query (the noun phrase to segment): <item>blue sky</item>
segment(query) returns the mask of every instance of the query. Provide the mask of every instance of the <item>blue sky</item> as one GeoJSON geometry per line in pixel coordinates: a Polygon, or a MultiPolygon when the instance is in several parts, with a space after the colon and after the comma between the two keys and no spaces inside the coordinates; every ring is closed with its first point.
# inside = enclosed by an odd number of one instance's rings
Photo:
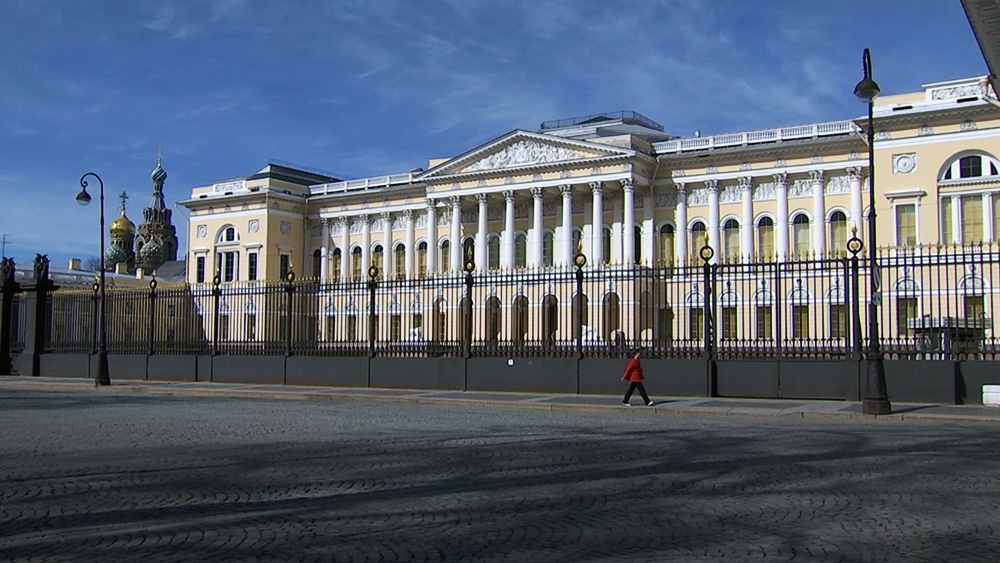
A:
{"type": "MultiPolygon", "coordinates": [[[[920,84],[986,74],[986,69],[959,0],[764,0],[348,0],[314,1],[198,0],[120,1],[0,0],[0,231],[9,235],[7,254],[27,268],[35,252],[48,253],[55,267],[65,267],[68,257],[98,256],[97,205],[81,208],[74,201],[82,173],[95,170],[105,181],[108,221],[117,216],[117,192],[129,191],[129,216],[137,222],[152,190],[149,175],[162,146],[168,204],[187,198],[192,187],[223,178],[252,174],[272,158],[356,178],[427,166],[427,158],[453,156],[516,128],[536,130],[542,121],[624,109],[639,111],[677,135],[708,134],[857,117],[865,110],[851,93],[861,74],[861,49],[872,48],[876,79],[886,94],[917,90],[920,84]]],[[[175,225],[186,234],[186,214],[175,206],[175,225]]]]}

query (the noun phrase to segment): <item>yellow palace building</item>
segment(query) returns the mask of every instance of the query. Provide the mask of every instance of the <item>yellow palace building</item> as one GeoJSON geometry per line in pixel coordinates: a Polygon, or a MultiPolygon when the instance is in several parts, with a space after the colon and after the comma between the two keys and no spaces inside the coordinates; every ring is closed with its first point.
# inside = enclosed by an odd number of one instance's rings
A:
{"type": "MultiPolygon", "coordinates": [[[[182,204],[190,210],[186,279],[207,308],[212,288],[221,289],[225,326],[205,330],[242,343],[264,337],[269,313],[286,314],[241,288],[294,276],[317,282],[318,301],[308,309],[304,340],[363,344],[374,329],[380,342],[458,341],[466,329],[462,299],[472,298],[474,341],[568,343],[581,335],[574,328],[581,319],[589,342],[693,342],[701,337],[703,292],[701,247],[709,245],[717,274],[720,342],[783,338],[813,343],[837,343],[846,338],[847,242],[854,231],[868,245],[869,158],[864,118],[707,136],[677,137],[640,113],[620,112],[543,123],[538,131],[515,130],[452,158],[430,159],[425,169],[348,181],[274,162],[252,175],[196,187],[182,204]],[[374,265],[380,285],[374,311],[388,319],[369,328],[368,270],[374,265]],[[584,295],[576,294],[574,258],[581,253],[586,258],[584,295]],[[469,261],[475,288],[467,294],[463,279],[469,261]],[[784,275],[780,264],[795,264],[784,275]]],[[[901,337],[919,333],[923,317],[992,316],[992,260],[981,260],[1000,236],[1000,114],[981,77],[928,84],[919,92],[879,97],[874,108],[877,246],[886,248],[879,299],[888,333],[901,337]],[[960,261],[976,244],[980,265],[960,261]],[[954,268],[928,269],[951,259],[954,268]]],[[[284,320],[271,328],[283,332],[284,320]]]]}

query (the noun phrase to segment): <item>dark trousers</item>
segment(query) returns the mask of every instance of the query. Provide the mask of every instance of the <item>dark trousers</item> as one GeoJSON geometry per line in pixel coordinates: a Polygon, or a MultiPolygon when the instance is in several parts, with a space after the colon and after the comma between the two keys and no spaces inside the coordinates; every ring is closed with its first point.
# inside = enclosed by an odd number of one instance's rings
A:
{"type": "Polygon", "coordinates": [[[628,403],[632,395],[637,388],[639,392],[644,401],[644,404],[648,404],[650,401],[643,384],[640,380],[639,382],[632,382],[629,387],[623,399],[623,403],[628,403]]]}

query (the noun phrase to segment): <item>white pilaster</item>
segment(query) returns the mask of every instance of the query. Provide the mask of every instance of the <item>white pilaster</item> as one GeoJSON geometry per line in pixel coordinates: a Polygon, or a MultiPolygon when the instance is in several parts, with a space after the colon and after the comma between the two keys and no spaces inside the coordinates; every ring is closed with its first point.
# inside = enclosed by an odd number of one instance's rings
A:
{"type": "Polygon", "coordinates": [[[789,227],[788,204],[787,173],[782,172],[773,175],[776,186],[777,212],[775,231],[776,231],[776,252],[778,261],[787,261],[789,245],[789,227]]]}
{"type": "Polygon", "coordinates": [[[383,249],[382,264],[378,266],[381,268],[383,279],[389,279],[391,270],[392,261],[391,261],[393,253],[392,248],[392,231],[391,214],[388,212],[382,212],[381,217],[383,229],[383,249]]]}
{"type": "Polygon", "coordinates": [[[454,272],[460,271],[463,258],[463,245],[461,239],[461,199],[458,195],[450,197],[451,209],[450,242],[449,271],[454,272]]]}
{"type": "Polygon", "coordinates": [[[350,223],[347,217],[340,217],[341,233],[341,252],[340,275],[340,280],[342,283],[350,281],[351,269],[350,270],[352,257],[350,243],[350,223]]]}
{"type": "Polygon", "coordinates": [[[633,179],[630,178],[621,180],[623,192],[623,249],[623,263],[629,266],[633,265],[636,259],[634,249],[635,249],[634,230],[635,225],[634,208],[634,186],[633,179]]]}
{"type": "Polygon", "coordinates": [[[857,167],[850,167],[846,169],[849,180],[849,187],[851,211],[851,215],[850,219],[854,227],[858,228],[859,238],[864,231],[864,222],[862,196],[861,169],[857,167]]]}
{"type": "Polygon", "coordinates": [[[654,189],[651,184],[644,192],[643,197],[642,254],[643,264],[651,266],[656,262],[655,251],[656,230],[654,212],[655,214],[655,208],[654,189]]]}
{"type": "Polygon", "coordinates": [[[816,259],[821,259],[825,257],[826,242],[825,244],[827,227],[826,222],[825,204],[824,173],[822,170],[815,170],[810,172],[813,194],[813,212],[814,220],[811,226],[812,232],[812,247],[816,259]]]}
{"type": "Polygon", "coordinates": [[[367,271],[371,263],[370,259],[371,255],[371,220],[367,214],[362,214],[357,217],[362,226],[362,239],[361,244],[362,250],[361,273],[362,279],[367,279],[367,271]]]}
{"type": "Polygon", "coordinates": [[[686,185],[678,182],[677,187],[678,191],[675,215],[676,228],[675,231],[675,237],[676,265],[681,266],[687,263],[688,259],[688,230],[687,207],[686,199],[687,195],[686,185]]]}
{"type": "Polygon", "coordinates": [[[951,244],[958,244],[962,243],[963,231],[961,215],[961,196],[952,196],[951,199],[952,239],[951,244]]]}
{"type": "Polygon", "coordinates": [[[530,247],[528,255],[528,266],[535,268],[541,266],[543,253],[542,246],[543,230],[542,232],[543,210],[543,191],[541,187],[532,187],[530,190],[533,200],[533,212],[531,225],[528,240],[530,247]]]}
{"type": "Polygon", "coordinates": [[[722,250],[720,243],[720,219],[719,196],[718,179],[706,180],[705,185],[708,191],[708,197],[709,213],[707,230],[708,230],[709,245],[714,251],[714,255],[711,261],[712,264],[718,264],[722,250]]]}
{"type": "Polygon", "coordinates": [[[478,271],[485,271],[488,269],[488,242],[487,238],[488,198],[487,194],[479,192],[476,196],[478,207],[477,227],[475,247],[475,260],[478,271]]]}
{"type": "MultiPolygon", "coordinates": [[[[994,228],[993,205],[993,199],[996,195],[992,192],[987,192],[983,194],[983,227],[984,231],[983,236],[983,242],[995,242],[993,236],[994,228]]],[[[919,228],[919,203],[915,204],[917,212],[917,225],[919,228]]],[[[916,231],[919,233],[919,229],[916,231]]]]}
{"type": "Polygon", "coordinates": [[[330,238],[330,220],[326,218],[320,218],[321,228],[320,273],[318,281],[322,283],[327,281],[329,273],[329,256],[330,252],[329,248],[330,238]]]}
{"type": "Polygon", "coordinates": [[[573,248],[572,209],[572,186],[568,185],[562,185],[559,187],[562,198],[562,221],[560,227],[560,232],[557,238],[559,246],[559,252],[558,263],[562,265],[569,265],[573,263],[573,259],[575,255],[575,248],[573,248]]]}
{"type": "Polygon", "coordinates": [[[514,262],[514,208],[515,200],[513,190],[507,190],[502,193],[505,199],[505,213],[504,230],[501,239],[501,269],[509,269],[513,268],[514,262]]]}
{"type": "Polygon", "coordinates": [[[428,199],[427,206],[427,230],[426,235],[427,241],[426,266],[427,276],[431,276],[437,271],[437,262],[436,258],[437,252],[437,229],[436,200],[432,199],[428,199]]]}
{"type": "Polygon", "coordinates": [[[739,179],[740,185],[742,209],[741,234],[741,254],[743,262],[748,262],[751,260],[753,248],[753,236],[754,232],[753,225],[753,185],[751,177],[743,177],[739,179]]]}
{"type": "Polygon", "coordinates": [[[406,225],[405,240],[405,253],[404,257],[405,269],[405,274],[408,279],[413,275],[413,258],[415,254],[414,241],[414,223],[412,210],[408,209],[403,211],[406,225]]]}
{"type": "Polygon", "coordinates": [[[603,263],[603,203],[602,182],[591,182],[592,198],[591,243],[591,263],[596,266],[603,263]]]}

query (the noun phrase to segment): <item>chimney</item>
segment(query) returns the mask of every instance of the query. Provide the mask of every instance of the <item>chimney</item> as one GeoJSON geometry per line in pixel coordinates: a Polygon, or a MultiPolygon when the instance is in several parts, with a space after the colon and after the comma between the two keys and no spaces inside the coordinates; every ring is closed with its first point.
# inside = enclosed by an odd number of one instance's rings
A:
{"type": "Polygon", "coordinates": [[[70,258],[68,266],[69,270],[81,270],[81,260],[77,258],[70,258]]]}
{"type": "Polygon", "coordinates": [[[123,263],[116,263],[114,272],[118,274],[127,274],[128,272],[128,268],[127,264],[123,263]]]}
{"type": "Polygon", "coordinates": [[[135,278],[139,280],[143,279],[144,275],[144,271],[142,267],[137,267],[135,271],[135,278]]]}

